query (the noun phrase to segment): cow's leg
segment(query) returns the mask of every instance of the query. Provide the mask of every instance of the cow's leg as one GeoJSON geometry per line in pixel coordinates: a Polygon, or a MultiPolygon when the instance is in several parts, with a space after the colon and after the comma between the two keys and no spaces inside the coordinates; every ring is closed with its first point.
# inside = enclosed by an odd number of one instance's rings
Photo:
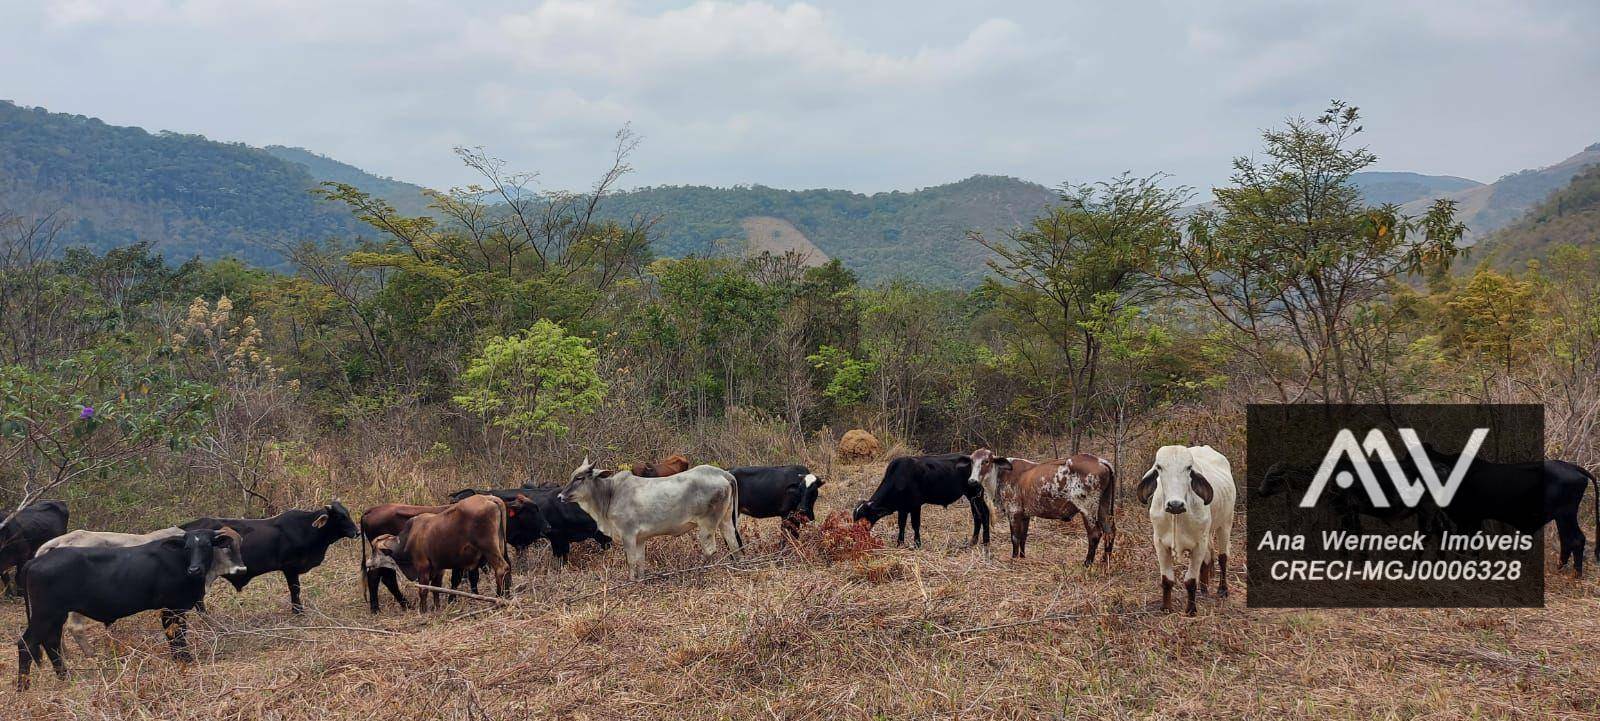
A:
{"type": "Polygon", "coordinates": [[[913,548],[918,549],[922,548],[922,542],[920,537],[921,519],[921,514],[922,508],[920,505],[911,512],[911,519],[913,535],[913,548]]]}
{"type": "Polygon", "coordinates": [[[1092,566],[1102,535],[1102,531],[1098,524],[1086,514],[1083,515],[1083,523],[1087,545],[1087,553],[1083,564],[1085,568],[1092,566]]]}
{"type": "Polygon", "coordinates": [[[1217,554],[1218,582],[1217,591],[1218,598],[1226,598],[1229,594],[1227,571],[1228,554],[1225,552],[1217,554]]]}
{"type": "Polygon", "coordinates": [[[1114,523],[1107,523],[1103,525],[1102,535],[1104,544],[1104,548],[1101,557],[1103,566],[1109,568],[1110,561],[1116,536],[1116,532],[1114,523]]]}
{"type": "Polygon", "coordinates": [[[66,678],[68,674],[62,655],[62,628],[58,625],[42,642],[43,649],[52,664],[55,675],[59,678],[66,678]]]}
{"type": "Polygon", "coordinates": [[[291,608],[292,613],[297,614],[301,614],[305,611],[301,598],[301,588],[299,578],[299,574],[286,570],[282,572],[284,577],[290,594],[291,608]]]}
{"type": "Polygon", "coordinates": [[[380,579],[386,575],[385,572],[389,569],[366,569],[364,575],[366,580],[365,589],[367,593],[370,613],[375,614],[379,612],[379,587],[380,579]]]}
{"type": "Polygon", "coordinates": [[[22,637],[16,644],[18,651],[18,672],[16,682],[16,691],[21,692],[28,690],[28,676],[31,664],[39,652],[39,644],[30,642],[29,634],[26,629],[22,637]]]}
{"type": "Polygon", "coordinates": [[[1575,577],[1581,578],[1583,569],[1585,547],[1587,540],[1581,530],[1578,520],[1576,508],[1568,512],[1558,513],[1555,518],[1560,549],[1560,562],[1557,569],[1565,568],[1569,555],[1573,558],[1574,563],[1575,577]]]}
{"type": "Polygon", "coordinates": [[[1191,550],[1188,567],[1184,583],[1187,595],[1186,615],[1195,616],[1197,612],[1196,598],[1197,588],[1197,582],[1202,572],[1202,568],[1209,560],[1210,551],[1209,544],[1209,538],[1202,538],[1201,542],[1191,550]]]}
{"type": "Polygon", "coordinates": [[[168,639],[170,649],[174,658],[181,662],[192,662],[193,658],[187,647],[187,618],[183,611],[164,609],[161,613],[161,621],[165,635],[168,639]]]}
{"type": "Polygon", "coordinates": [[[979,543],[983,522],[983,506],[978,498],[969,497],[969,509],[972,517],[973,525],[972,535],[970,545],[976,547],[979,543]]]}
{"type": "Polygon", "coordinates": [[[1209,595],[1209,588],[1213,571],[1213,564],[1211,560],[1207,559],[1200,564],[1198,580],[1198,593],[1205,595],[1209,595]]]}
{"type": "Polygon", "coordinates": [[[897,535],[896,546],[904,546],[905,535],[908,519],[908,513],[904,511],[897,512],[898,533],[897,535]]]}
{"type": "Polygon", "coordinates": [[[742,540],[737,531],[737,523],[733,517],[729,515],[723,518],[720,523],[722,536],[730,551],[730,557],[742,557],[742,540]]]}
{"type": "Polygon", "coordinates": [[[636,535],[626,535],[623,539],[624,551],[629,567],[630,579],[635,580],[641,577],[644,559],[641,540],[636,535]]]}
{"type": "Polygon", "coordinates": [[[1171,609],[1171,603],[1170,598],[1172,589],[1175,584],[1174,573],[1174,555],[1171,548],[1160,542],[1159,535],[1155,543],[1160,585],[1162,596],[1161,610],[1168,613],[1171,609]]]}
{"type": "Polygon", "coordinates": [[[397,581],[397,574],[391,569],[383,569],[380,577],[383,583],[403,610],[408,610],[410,605],[402,593],[397,581]]]}
{"type": "Polygon", "coordinates": [[[696,526],[696,539],[702,550],[704,556],[708,557],[715,556],[717,549],[716,535],[712,529],[704,528],[698,524],[696,526]]]}
{"type": "MultiPolygon", "coordinates": [[[[486,564],[495,582],[496,596],[505,598],[509,593],[511,586],[511,567],[510,560],[497,549],[487,556],[486,564]]],[[[473,592],[477,592],[476,587],[473,592]]]]}
{"type": "Polygon", "coordinates": [[[87,637],[90,626],[89,620],[77,613],[70,613],[65,626],[65,632],[72,637],[76,646],[86,658],[93,655],[89,646],[87,637]]]}
{"type": "Polygon", "coordinates": [[[1009,526],[1009,530],[1012,549],[1012,558],[1023,558],[1023,542],[1026,536],[1026,529],[1023,527],[1026,521],[1026,516],[1019,513],[1013,513],[1010,519],[1009,526]]]}
{"type": "Polygon", "coordinates": [[[570,551],[570,544],[565,540],[558,542],[554,540],[550,541],[552,557],[556,567],[561,568],[567,565],[567,557],[570,551]]]}

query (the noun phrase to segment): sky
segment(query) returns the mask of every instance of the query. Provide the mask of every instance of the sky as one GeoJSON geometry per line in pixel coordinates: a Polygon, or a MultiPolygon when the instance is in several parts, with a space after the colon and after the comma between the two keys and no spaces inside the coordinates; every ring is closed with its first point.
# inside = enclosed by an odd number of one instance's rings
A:
{"type": "Polygon", "coordinates": [[[685,184],[844,188],[867,192],[935,186],[979,173],[1010,175],[1050,185],[1158,172],[1201,190],[1227,182],[1232,158],[1257,151],[1260,132],[1290,116],[1314,116],[1335,97],[1364,111],[1364,141],[1380,158],[1378,168],[1492,180],[1507,173],[1557,162],[1600,138],[1600,3],[1583,0],[1362,1],[986,2],[901,1],[713,2],[354,0],[0,0],[0,98],[126,125],[203,134],[211,139],[304,147],[373,172],[441,189],[472,181],[451,149],[478,145],[552,189],[586,188],[607,168],[615,132],[628,126],[640,139],[625,186],[685,184]]]}

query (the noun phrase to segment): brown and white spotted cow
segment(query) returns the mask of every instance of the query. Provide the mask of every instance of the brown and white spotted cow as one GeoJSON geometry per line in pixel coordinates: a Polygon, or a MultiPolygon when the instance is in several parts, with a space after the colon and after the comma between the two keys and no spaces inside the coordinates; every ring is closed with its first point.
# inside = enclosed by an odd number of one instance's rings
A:
{"type": "Polygon", "coordinates": [[[1105,550],[1101,559],[1108,564],[1115,540],[1115,475],[1111,462],[1092,454],[1080,453],[1067,458],[1041,462],[998,456],[988,449],[981,448],[971,454],[973,482],[981,484],[994,501],[997,509],[1009,516],[1013,558],[1024,558],[1030,518],[1037,517],[1069,521],[1081,513],[1088,543],[1084,566],[1093,564],[1099,544],[1104,540],[1105,550]]]}

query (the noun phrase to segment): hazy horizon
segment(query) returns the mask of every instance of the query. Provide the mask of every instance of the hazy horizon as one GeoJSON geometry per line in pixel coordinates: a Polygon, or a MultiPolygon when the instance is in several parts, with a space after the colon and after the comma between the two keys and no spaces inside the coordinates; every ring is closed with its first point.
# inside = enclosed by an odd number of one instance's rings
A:
{"type": "Polygon", "coordinates": [[[1259,149],[1259,132],[1291,115],[1315,116],[1332,97],[1349,100],[1365,112],[1364,143],[1381,157],[1374,169],[1458,176],[1487,183],[1517,170],[1556,163],[1600,139],[1600,93],[1581,91],[1600,80],[1600,5],[1552,2],[1358,3],[1329,8],[1271,3],[1160,3],[1159,10],[1023,3],[996,8],[924,3],[496,2],[460,7],[440,2],[352,3],[74,0],[0,9],[0,62],[13,69],[0,94],[18,104],[99,118],[112,124],[199,134],[215,140],[296,146],[399,180],[441,189],[471,181],[450,150],[456,145],[483,146],[518,170],[539,171],[544,187],[584,187],[602,172],[616,131],[627,124],[643,139],[624,187],[684,185],[834,188],[870,193],[943,185],[978,174],[1011,176],[1047,185],[1161,171],[1201,191],[1226,181],[1231,157],[1259,149]]]}

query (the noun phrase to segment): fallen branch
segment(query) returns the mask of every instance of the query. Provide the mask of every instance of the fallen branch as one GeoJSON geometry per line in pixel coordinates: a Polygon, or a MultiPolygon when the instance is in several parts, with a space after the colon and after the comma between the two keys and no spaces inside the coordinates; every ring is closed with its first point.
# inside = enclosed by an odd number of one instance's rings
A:
{"type": "Polygon", "coordinates": [[[955,635],[979,633],[1036,624],[1051,621],[1090,617],[1103,617],[1107,616],[1126,617],[1152,614],[1156,612],[1146,610],[1120,613],[1075,612],[1071,613],[1050,614],[1027,620],[944,631],[932,634],[932,638],[955,635]]]}
{"type": "Polygon", "coordinates": [[[510,599],[482,595],[458,590],[423,584],[412,584],[416,589],[428,590],[503,605],[511,605],[510,599]]]}

